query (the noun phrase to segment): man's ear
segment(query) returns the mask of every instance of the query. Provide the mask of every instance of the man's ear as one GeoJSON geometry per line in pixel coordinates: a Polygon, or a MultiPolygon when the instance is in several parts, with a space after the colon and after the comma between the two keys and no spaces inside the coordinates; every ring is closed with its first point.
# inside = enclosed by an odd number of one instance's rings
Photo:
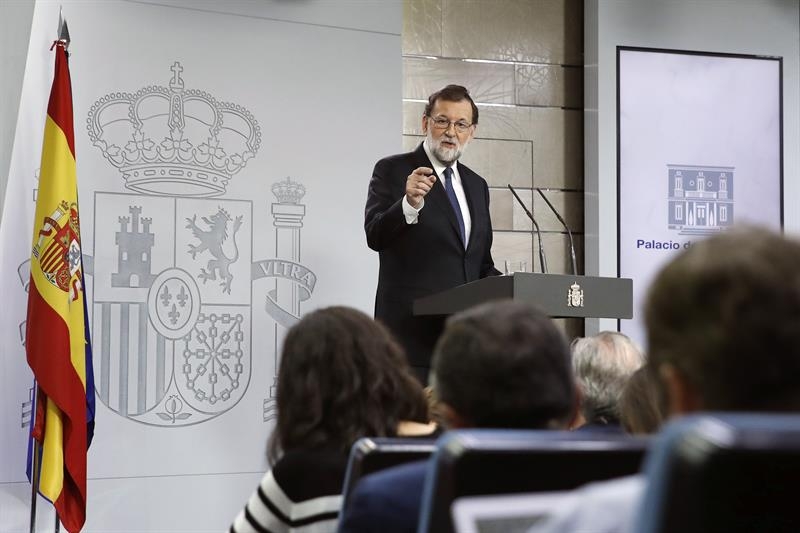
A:
{"type": "Polygon", "coordinates": [[[672,365],[667,363],[660,366],[659,371],[659,376],[665,389],[667,404],[667,415],[673,416],[691,413],[699,411],[703,409],[703,402],[698,390],[695,386],[687,377],[684,372],[672,365]]]}
{"type": "Polygon", "coordinates": [[[439,402],[438,406],[438,410],[446,429],[459,429],[472,427],[472,425],[466,418],[461,415],[450,405],[444,402],[439,402]]]}
{"type": "Polygon", "coordinates": [[[427,135],[428,129],[428,123],[427,116],[423,114],[422,117],[421,122],[422,130],[423,134],[427,135]]]}

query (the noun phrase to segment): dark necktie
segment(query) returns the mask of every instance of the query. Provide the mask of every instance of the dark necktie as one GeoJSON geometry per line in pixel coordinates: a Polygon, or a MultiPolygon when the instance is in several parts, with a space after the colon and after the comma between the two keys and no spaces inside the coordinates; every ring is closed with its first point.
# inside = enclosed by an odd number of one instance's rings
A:
{"type": "Polygon", "coordinates": [[[448,198],[455,213],[462,242],[466,249],[465,226],[460,206],[454,190],[452,184],[453,169],[450,167],[446,167],[444,171],[445,181],[445,187],[448,198]]]}

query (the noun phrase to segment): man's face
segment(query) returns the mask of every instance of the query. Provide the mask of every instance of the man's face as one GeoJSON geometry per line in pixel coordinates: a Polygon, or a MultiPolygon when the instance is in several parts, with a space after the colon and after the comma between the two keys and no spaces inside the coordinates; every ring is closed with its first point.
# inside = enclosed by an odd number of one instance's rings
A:
{"type": "Polygon", "coordinates": [[[450,165],[459,159],[473,135],[475,128],[472,124],[472,110],[470,102],[466,99],[458,102],[447,101],[441,99],[436,101],[429,116],[423,116],[422,127],[427,137],[428,146],[435,157],[444,165],[450,165]],[[437,120],[443,125],[436,125],[437,120]],[[448,121],[445,127],[443,121],[448,121]]]}

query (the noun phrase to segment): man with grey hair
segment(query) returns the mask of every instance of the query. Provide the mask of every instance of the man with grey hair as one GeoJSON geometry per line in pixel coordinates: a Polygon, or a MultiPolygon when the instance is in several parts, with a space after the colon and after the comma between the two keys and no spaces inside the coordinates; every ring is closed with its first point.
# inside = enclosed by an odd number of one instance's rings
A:
{"type": "Polygon", "coordinates": [[[641,352],[628,336],[612,331],[604,331],[590,337],[576,338],[572,343],[572,365],[579,391],[579,410],[576,418],[573,422],[572,428],[591,429],[614,431],[621,431],[618,403],[625,384],[633,373],[643,365],[644,358],[641,352]]]}

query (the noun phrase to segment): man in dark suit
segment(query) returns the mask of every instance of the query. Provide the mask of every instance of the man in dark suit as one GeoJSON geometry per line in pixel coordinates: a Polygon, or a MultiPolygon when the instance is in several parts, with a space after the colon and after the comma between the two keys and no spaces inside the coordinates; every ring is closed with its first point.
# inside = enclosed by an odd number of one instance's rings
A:
{"type": "MultiPolygon", "coordinates": [[[[487,303],[455,315],[449,319],[435,350],[432,371],[433,389],[445,427],[449,429],[470,428],[565,429],[574,414],[576,396],[568,346],[562,334],[545,314],[528,304],[506,300],[487,303]]],[[[353,492],[340,522],[339,533],[416,533],[428,464],[426,460],[384,470],[362,478],[353,492]]]]}
{"type": "Polygon", "coordinates": [[[491,256],[492,230],[489,212],[489,195],[487,181],[457,161],[472,138],[478,122],[478,110],[464,86],[449,85],[430,96],[421,121],[426,138],[414,151],[381,159],[375,166],[369,187],[365,211],[365,228],[368,246],[380,254],[380,268],[375,307],[375,318],[385,323],[403,345],[416,375],[425,383],[430,363],[430,354],[443,325],[443,317],[414,317],[412,307],[415,299],[498,273],[491,256]]]}

